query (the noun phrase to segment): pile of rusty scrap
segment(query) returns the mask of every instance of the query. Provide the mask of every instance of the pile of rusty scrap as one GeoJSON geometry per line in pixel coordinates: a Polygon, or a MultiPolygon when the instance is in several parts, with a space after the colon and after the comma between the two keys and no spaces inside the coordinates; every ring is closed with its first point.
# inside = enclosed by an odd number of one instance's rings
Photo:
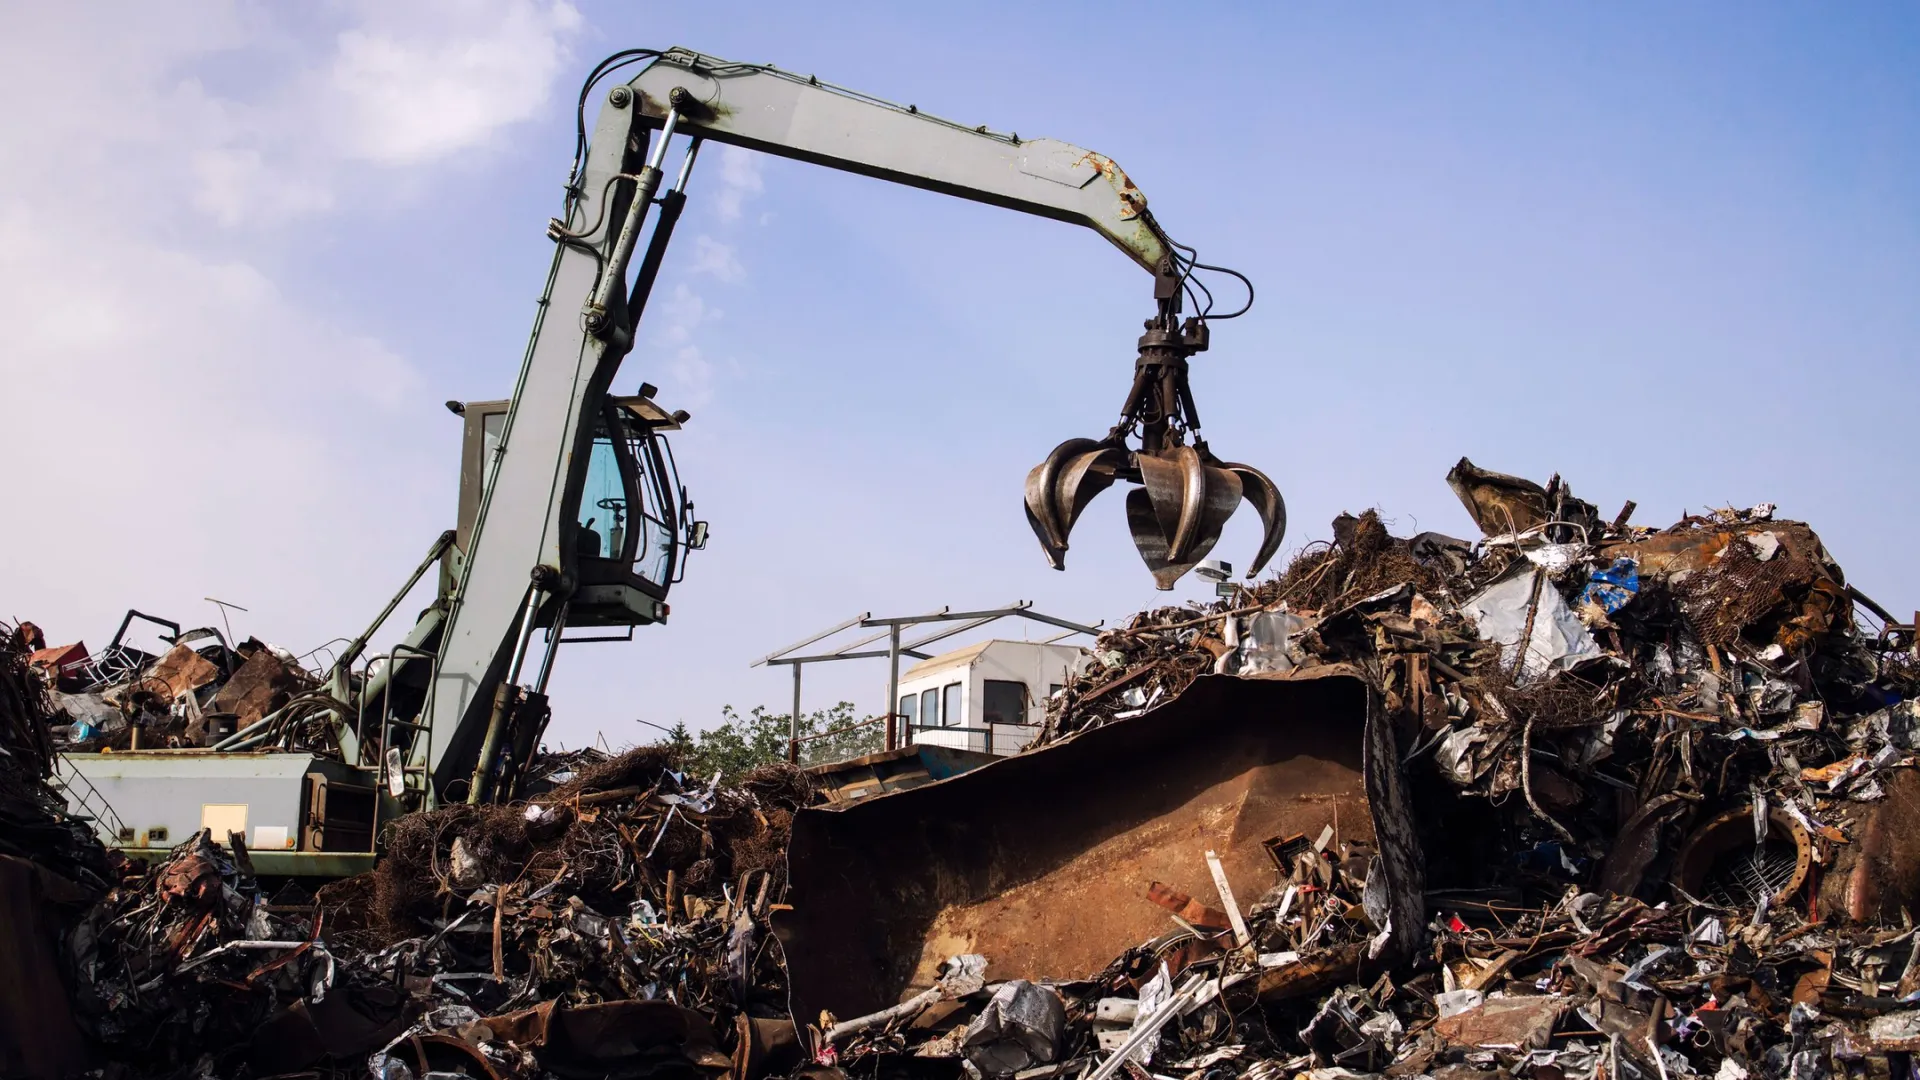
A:
{"type": "Polygon", "coordinates": [[[150,872],[131,876],[98,906],[73,938],[82,1021],[108,1058],[139,1074],[268,1075],[316,1068],[363,1076],[370,1060],[384,1080],[460,1071],[472,1077],[722,1072],[732,1066],[716,1030],[746,1053],[742,1032],[785,1012],[784,974],[764,926],[784,887],[784,833],[793,811],[813,798],[806,774],[788,765],[764,766],[728,786],[679,773],[665,748],[643,748],[616,756],[575,758],[562,783],[513,806],[459,806],[409,815],[393,825],[376,871],[305,893],[290,884],[266,896],[237,834],[220,845],[203,831],[150,872]]]}
{"type": "Polygon", "coordinates": [[[1377,1075],[1455,1080],[1910,1080],[1920,1045],[1920,676],[1913,631],[1849,586],[1812,531],[1763,507],[1693,516],[1658,532],[1603,517],[1558,480],[1538,485],[1460,464],[1448,477],[1484,536],[1393,538],[1375,512],[1335,521],[1335,539],[1229,603],[1147,612],[1098,640],[1089,669],[1051,700],[1044,736],[1025,752],[937,783],[824,806],[803,771],[774,765],[727,784],[681,773],[669,747],[543,760],[526,800],[411,814],[389,825],[375,871],[307,894],[289,886],[266,896],[238,838],[196,837],[155,870],[129,874],[70,938],[84,1023],[119,1076],[371,1075],[376,1080],[696,1076],[984,1080],[1340,1080],[1377,1075]]]}
{"type": "Polygon", "coordinates": [[[107,873],[106,859],[89,826],[69,813],[66,804],[52,785],[57,749],[47,719],[53,712],[44,683],[30,667],[32,624],[17,626],[0,625],[0,855],[32,861],[72,881],[104,887],[107,873]]]}
{"type": "Polygon", "coordinates": [[[325,725],[311,722],[321,711],[338,705],[318,689],[318,679],[287,652],[251,637],[232,648],[216,627],[187,630],[131,611],[108,649],[92,655],[83,642],[49,647],[33,623],[21,624],[33,650],[28,662],[49,688],[54,705],[52,737],[57,746],[79,752],[216,746],[224,742],[244,741],[244,748],[271,746],[339,755],[325,725]],[[169,646],[157,654],[126,644],[128,625],[139,617],[173,630],[162,638],[169,646]],[[272,730],[257,730],[258,721],[273,716],[272,730]],[[303,699],[312,699],[313,709],[300,709],[303,699]]]}
{"type": "MultiPolygon", "coordinates": [[[[1375,512],[1334,522],[1335,542],[1303,554],[1277,579],[1243,591],[1238,603],[1150,611],[1098,640],[1089,669],[1052,701],[1042,744],[1058,744],[1165,706],[1207,673],[1276,681],[1355,671],[1372,688],[1390,725],[1422,852],[1430,923],[1418,958],[1380,969],[1340,953],[1349,985],[1315,1002],[1310,1019],[1277,1048],[1315,1066],[1406,1075],[1461,1065],[1538,1076],[1790,1076],[1906,1072],[1906,1051],[1920,1048],[1920,775],[1920,681],[1913,630],[1849,585],[1806,524],[1775,519],[1771,505],[1688,517],[1664,531],[1628,526],[1631,503],[1609,522],[1556,478],[1544,487],[1462,463],[1447,478],[1485,535],[1475,544],[1432,533],[1392,538],[1375,512]]],[[[1321,951],[1255,932],[1255,952],[1282,951],[1298,976],[1321,951]]]]}

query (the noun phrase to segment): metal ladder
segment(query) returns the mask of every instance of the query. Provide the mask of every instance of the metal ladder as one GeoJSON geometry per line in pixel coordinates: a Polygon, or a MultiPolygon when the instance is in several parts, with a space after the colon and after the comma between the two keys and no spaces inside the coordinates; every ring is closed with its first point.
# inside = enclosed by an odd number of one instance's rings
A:
{"type": "Polygon", "coordinates": [[[48,785],[66,796],[84,812],[69,812],[68,816],[74,820],[90,822],[103,843],[110,847],[122,846],[132,842],[131,830],[127,828],[101,792],[87,780],[64,754],[55,752],[56,770],[48,785]]]}

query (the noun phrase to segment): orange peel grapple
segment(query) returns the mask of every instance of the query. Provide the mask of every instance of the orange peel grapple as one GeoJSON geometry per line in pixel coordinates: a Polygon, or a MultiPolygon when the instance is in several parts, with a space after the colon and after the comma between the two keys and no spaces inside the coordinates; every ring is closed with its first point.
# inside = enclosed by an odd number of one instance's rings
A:
{"type": "Polygon", "coordinates": [[[1062,443],[1029,473],[1024,491],[1028,519],[1054,569],[1063,569],[1070,531],[1089,502],[1118,479],[1140,485],[1127,496],[1127,516],[1134,543],[1160,589],[1166,590],[1208,555],[1243,498],[1254,506],[1262,522],[1262,541],[1246,576],[1251,579],[1267,564],[1285,536],[1285,506],[1277,486],[1260,469],[1216,458],[1202,437],[1188,377],[1189,357],[1208,348],[1209,329],[1203,316],[1179,321],[1180,280],[1163,271],[1156,292],[1161,312],[1146,323],[1132,385],[1117,424],[1101,439],[1074,438],[1062,443]]]}

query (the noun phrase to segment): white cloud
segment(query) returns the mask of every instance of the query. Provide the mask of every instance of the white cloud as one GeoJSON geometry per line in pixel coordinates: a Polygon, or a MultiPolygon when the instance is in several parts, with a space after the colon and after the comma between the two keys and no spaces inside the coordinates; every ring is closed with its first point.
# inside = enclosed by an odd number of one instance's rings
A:
{"type": "Polygon", "coordinates": [[[763,192],[762,161],[757,153],[732,146],[723,146],[720,150],[720,189],[715,201],[716,212],[722,221],[732,222],[740,219],[746,202],[763,192]]]}
{"type": "Polygon", "coordinates": [[[418,5],[374,5],[366,8],[370,24],[340,32],[321,107],[338,126],[341,149],[352,156],[384,164],[409,164],[484,145],[503,127],[530,118],[545,101],[563,65],[570,59],[565,40],[581,27],[579,11],[563,0],[545,3],[515,2],[465,2],[418,5]]]}
{"type": "Polygon", "coordinates": [[[704,298],[681,282],[667,297],[654,299],[650,305],[651,341],[651,363],[658,363],[664,359],[677,404],[693,408],[706,404],[713,397],[714,367],[694,340],[695,333],[705,324],[723,317],[722,311],[709,305],[704,298]]]}
{"type": "Polygon", "coordinates": [[[410,361],[346,316],[332,315],[274,276],[325,231],[356,185],[376,180],[425,189],[444,160],[491,145],[550,98],[580,18],[568,4],[511,0],[437,3],[321,8],[331,33],[295,35],[280,21],[299,17],[274,6],[199,9],[191,20],[154,6],[12,5],[0,9],[0,92],[16,104],[0,120],[0,215],[0,418],[16,478],[15,520],[36,526],[0,530],[1,618],[36,617],[58,638],[97,637],[130,605],[204,620],[206,594],[255,608],[254,623],[299,648],[355,628],[447,521],[450,422],[410,361]],[[97,93],[73,91],[80,71],[112,73],[97,93]],[[196,74],[217,55],[221,80],[196,74]]]}
{"type": "Polygon", "coordinates": [[[693,273],[713,276],[724,282],[737,282],[745,276],[745,269],[733,247],[715,240],[710,236],[702,234],[695,239],[693,257],[689,268],[693,273]]]}
{"type": "Polygon", "coordinates": [[[428,0],[402,5],[356,0],[334,9],[336,31],[295,38],[271,21],[276,9],[205,10],[189,21],[152,8],[97,9],[82,5],[17,5],[0,14],[0,79],[15,102],[0,131],[10,161],[45,162],[40,170],[15,169],[6,182],[8,192],[60,193],[89,173],[138,174],[143,206],[178,196],[221,227],[280,224],[332,210],[343,185],[372,176],[389,180],[413,168],[496,146],[503,132],[540,112],[573,59],[569,45],[583,20],[566,0],[428,0]],[[218,95],[195,74],[195,66],[213,57],[243,59],[265,70],[239,93],[218,95]],[[69,87],[77,67],[114,72],[110,93],[48,94],[47,87],[69,87]]]}

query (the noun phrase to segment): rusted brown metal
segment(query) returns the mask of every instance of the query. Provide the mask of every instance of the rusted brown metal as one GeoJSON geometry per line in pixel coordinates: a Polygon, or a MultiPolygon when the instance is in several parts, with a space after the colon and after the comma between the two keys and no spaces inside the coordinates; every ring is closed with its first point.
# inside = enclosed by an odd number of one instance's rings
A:
{"type": "Polygon", "coordinates": [[[1886,798],[1868,805],[1852,844],[1837,845],[1831,864],[1820,881],[1820,908],[1833,916],[1858,925],[1899,920],[1905,911],[1920,911],[1920,772],[1900,768],[1885,781],[1886,798]]]}
{"type": "Polygon", "coordinates": [[[1689,527],[1687,523],[1643,539],[1606,541],[1596,546],[1595,555],[1602,560],[1633,558],[1641,576],[1666,579],[1693,629],[1705,645],[1726,646],[1742,637],[1756,645],[1777,644],[1790,654],[1799,654],[1849,617],[1850,602],[1844,582],[1815,532],[1799,522],[1765,520],[1720,526],[1689,527]]]}
{"type": "Polygon", "coordinates": [[[786,1073],[802,1059],[801,1047],[794,1024],[788,1017],[773,1018],[752,1016],[742,1013],[735,1018],[735,1043],[732,1056],[732,1080],[764,1080],[768,1076],[786,1073]]]}
{"type": "Polygon", "coordinates": [[[485,1018],[488,1040],[506,1041],[533,1050],[545,1067],[564,1076],[592,1071],[602,1075],[625,1073],[617,1065],[648,1057],[664,1066],[670,1061],[687,1071],[718,1077],[734,1068],[731,1057],[719,1050],[711,1026],[705,1016],[665,1000],[626,1000],[568,1007],[558,998],[521,1011],[485,1018]]]}
{"type": "Polygon", "coordinates": [[[1574,1004],[1567,998],[1556,994],[1491,999],[1478,1006],[1436,1021],[1434,1030],[1439,1037],[1458,1046],[1475,1048],[1489,1046],[1542,1049],[1549,1045],[1556,1023],[1574,1004]]]}
{"type": "Polygon", "coordinates": [[[88,1056],[61,980],[57,949],[59,926],[54,914],[56,905],[83,902],[87,897],[77,887],[23,859],[0,855],[0,1076],[53,1077],[76,1074],[88,1066],[88,1056]]]}
{"type": "Polygon", "coordinates": [[[789,858],[792,909],[775,917],[785,947],[795,1017],[815,1017],[823,1007],[843,1016],[878,1011],[931,984],[948,956],[978,952],[988,957],[990,979],[1069,979],[1094,974],[1120,953],[1175,926],[1165,909],[1145,895],[1154,880],[1190,896],[1215,893],[1204,852],[1217,851],[1229,877],[1249,889],[1274,877],[1266,838],[1332,829],[1351,850],[1378,850],[1395,932],[1384,945],[1388,957],[1417,940],[1423,922],[1421,872],[1391,741],[1379,702],[1358,674],[1335,666],[1309,679],[1202,677],[1170,702],[1146,713],[945,781],[836,809],[817,808],[796,814],[789,858]]]}
{"type": "Polygon", "coordinates": [[[1532,481],[1483,469],[1464,457],[1447,474],[1446,481],[1482,531],[1489,536],[1515,535],[1527,532],[1554,520],[1569,521],[1596,532],[1600,521],[1593,505],[1572,498],[1562,484],[1552,493],[1532,481]]]}
{"type": "MultiPolygon", "coordinates": [[[[1679,848],[1671,875],[1675,887],[1690,896],[1707,899],[1709,893],[1726,880],[1752,892],[1764,887],[1771,897],[1795,897],[1806,882],[1813,860],[1812,840],[1804,827],[1787,814],[1775,809],[1767,813],[1767,845],[1756,846],[1754,816],[1752,807],[1736,807],[1707,820],[1679,848]],[[1774,855],[1773,864],[1762,866],[1768,855],[1774,855]]],[[[1745,896],[1741,902],[1754,902],[1745,896]]]]}

